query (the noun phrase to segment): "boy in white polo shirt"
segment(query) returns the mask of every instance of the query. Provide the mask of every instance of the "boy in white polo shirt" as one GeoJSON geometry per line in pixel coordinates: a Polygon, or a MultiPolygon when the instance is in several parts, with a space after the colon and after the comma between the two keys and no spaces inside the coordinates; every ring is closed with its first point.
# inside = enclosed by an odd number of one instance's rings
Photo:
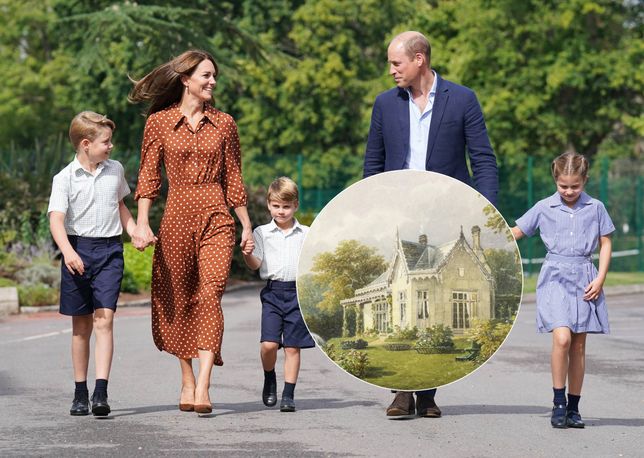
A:
{"type": "Polygon", "coordinates": [[[48,211],[51,233],[63,256],[61,267],[60,313],[72,316],[72,359],[76,386],[74,399],[70,411],[70,415],[89,415],[89,402],[87,379],[91,333],[95,331],[96,384],[92,399],[91,412],[98,417],[110,414],[110,407],[107,401],[107,386],[113,352],[113,319],[124,269],[123,248],[120,236],[124,226],[130,235],[134,231],[135,223],[123,200],[130,192],[121,163],[108,159],[112,146],[111,139],[115,124],[103,115],[88,111],[84,111],[75,116],[70,125],[69,136],[76,153],[75,159],[54,177],[48,211]]]}
{"type": "Polygon", "coordinates": [[[300,348],[314,348],[315,344],[302,318],[297,300],[296,284],[295,280],[299,255],[308,227],[301,224],[293,217],[298,208],[299,197],[297,185],[288,177],[280,177],[270,184],[267,195],[267,205],[272,218],[270,223],[256,228],[253,233],[255,245],[253,253],[243,256],[249,268],[260,271],[260,277],[268,282],[260,294],[262,305],[261,336],[260,354],[264,371],[263,403],[270,408],[277,403],[275,366],[279,347],[284,347],[285,356],[284,369],[284,388],[280,405],[280,412],[295,412],[294,391],[300,369],[300,348]]]}

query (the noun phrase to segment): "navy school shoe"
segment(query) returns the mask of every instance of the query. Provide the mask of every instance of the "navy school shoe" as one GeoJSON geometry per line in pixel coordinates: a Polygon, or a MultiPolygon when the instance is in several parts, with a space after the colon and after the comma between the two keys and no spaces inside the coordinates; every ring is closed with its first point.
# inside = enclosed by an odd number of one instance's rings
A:
{"type": "Polygon", "coordinates": [[[276,381],[270,380],[265,379],[264,384],[262,395],[262,400],[265,406],[272,407],[276,405],[277,401],[277,392],[276,394],[277,388],[276,381]]]}
{"type": "Polygon", "coordinates": [[[280,411],[283,412],[295,412],[295,403],[294,399],[287,397],[283,397],[280,404],[280,411]]]}
{"type": "Polygon", "coordinates": [[[75,416],[84,416],[89,415],[89,402],[88,395],[86,392],[82,394],[75,394],[70,411],[70,415],[75,416]]]}
{"type": "Polygon", "coordinates": [[[103,392],[95,392],[92,396],[92,412],[94,416],[107,416],[111,411],[110,407],[107,401],[107,393],[103,392]]]}
{"type": "Polygon", "coordinates": [[[552,411],[551,420],[551,424],[553,428],[567,428],[567,413],[565,404],[558,404],[553,407],[552,411]]]}
{"type": "Polygon", "coordinates": [[[566,425],[571,428],[584,428],[585,424],[582,419],[579,412],[578,411],[574,411],[568,410],[566,416],[566,425]]]}

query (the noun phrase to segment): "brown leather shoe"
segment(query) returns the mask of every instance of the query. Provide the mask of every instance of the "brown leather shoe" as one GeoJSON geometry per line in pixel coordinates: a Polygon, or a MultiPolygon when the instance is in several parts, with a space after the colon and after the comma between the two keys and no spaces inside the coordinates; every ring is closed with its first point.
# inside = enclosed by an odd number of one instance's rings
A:
{"type": "Polygon", "coordinates": [[[386,411],[386,416],[392,419],[396,419],[413,418],[415,411],[415,403],[412,392],[398,391],[393,401],[386,411]]]}
{"type": "Polygon", "coordinates": [[[435,402],[433,396],[421,395],[417,395],[416,412],[419,417],[434,418],[438,418],[442,415],[441,411],[435,402]]]}

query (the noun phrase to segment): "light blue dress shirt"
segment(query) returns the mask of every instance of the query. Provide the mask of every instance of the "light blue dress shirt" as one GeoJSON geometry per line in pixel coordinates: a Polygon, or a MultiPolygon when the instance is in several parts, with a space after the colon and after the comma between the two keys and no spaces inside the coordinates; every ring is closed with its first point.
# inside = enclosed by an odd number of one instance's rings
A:
{"type": "Polygon", "coordinates": [[[409,151],[405,163],[404,168],[418,170],[426,170],[426,160],[428,143],[428,139],[438,78],[433,70],[434,80],[428,96],[428,101],[422,113],[419,108],[414,102],[410,88],[406,89],[409,95],[410,136],[409,140],[409,151]]]}

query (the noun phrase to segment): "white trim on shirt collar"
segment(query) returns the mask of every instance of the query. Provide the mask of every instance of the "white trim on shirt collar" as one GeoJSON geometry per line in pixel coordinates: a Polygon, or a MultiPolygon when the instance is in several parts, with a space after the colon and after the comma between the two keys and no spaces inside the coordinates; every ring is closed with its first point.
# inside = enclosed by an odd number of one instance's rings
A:
{"type": "MultiPolygon", "coordinates": [[[[294,218],[294,223],[290,230],[289,234],[294,232],[294,231],[298,229],[302,232],[302,228],[300,224],[296,218],[294,218]]],[[[274,220],[272,218],[270,223],[268,223],[269,227],[269,231],[273,232],[276,230],[282,230],[277,225],[274,220]]]]}
{"type": "MultiPolygon", "coordinates": [[[[72,166],[71,170],[74,174],[80,169],[87,173],[91,174],[91,172],[87,171],[82,165],[78,159],[76,155],[75,155],[73,160],[72,162],[72,166]]],[[[105,167],[104,162],[105,164],[105,161],[101,161],[101,162],[97,164],[97,168],[96,171],[99,172],[105,167]]]]}

